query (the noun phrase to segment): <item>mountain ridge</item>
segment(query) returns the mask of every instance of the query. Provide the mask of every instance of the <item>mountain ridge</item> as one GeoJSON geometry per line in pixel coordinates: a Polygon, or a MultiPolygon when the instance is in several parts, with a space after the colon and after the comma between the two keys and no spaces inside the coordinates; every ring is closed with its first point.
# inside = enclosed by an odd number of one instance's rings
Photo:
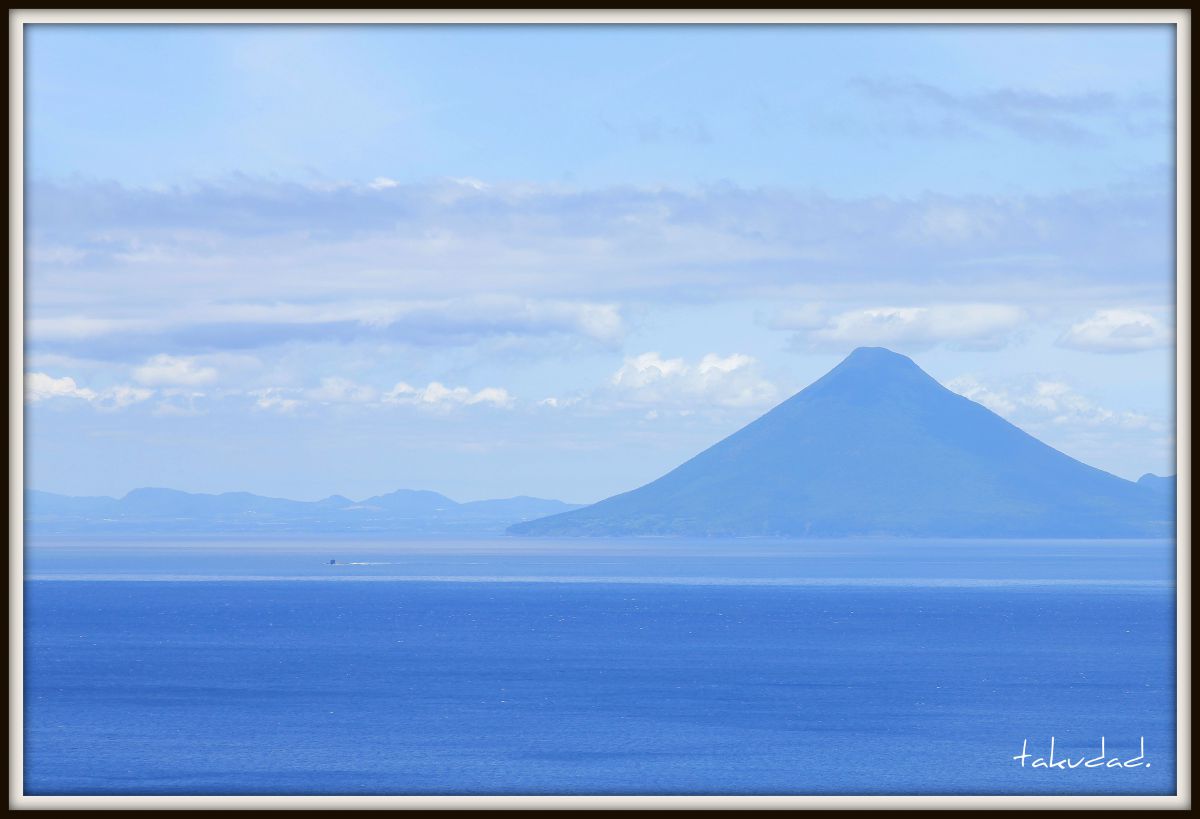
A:
{"type": "Polygon", "coordinates": [[[246,533],[267,531],[366,532],[409,534],[497,534],[514,522],[574,509],[581,505],[524,496],[459,503],[435,491],[402,489],[356,502],[338,494],[313,502],[256,495],[248,492],[194,493],[158,487],[140,487],[119,498],[103,496],[70,496],[36,490],[25,490],[26,526],[35,534],[205,533],[246,533]]]}

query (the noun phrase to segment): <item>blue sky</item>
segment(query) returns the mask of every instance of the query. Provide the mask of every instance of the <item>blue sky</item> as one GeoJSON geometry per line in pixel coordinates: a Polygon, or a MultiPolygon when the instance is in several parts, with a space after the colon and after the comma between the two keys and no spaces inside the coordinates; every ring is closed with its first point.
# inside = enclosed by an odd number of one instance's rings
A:
{"type": "Polygon", "coordinates": [[[910,355],[932,375],[1071,455],[1126,477],[1174,472],[1174,42],[1170,26],[410,27],[31,26],[26,37],[27,456],[29,485],[56,492],[118,495],[142,485],[313,498],[338,493],[357,498],[401,487],[437,489],[459,500],[527,494],[589,502],[653,479],[817,378],[857,345],[880,344],[910,355]]]}

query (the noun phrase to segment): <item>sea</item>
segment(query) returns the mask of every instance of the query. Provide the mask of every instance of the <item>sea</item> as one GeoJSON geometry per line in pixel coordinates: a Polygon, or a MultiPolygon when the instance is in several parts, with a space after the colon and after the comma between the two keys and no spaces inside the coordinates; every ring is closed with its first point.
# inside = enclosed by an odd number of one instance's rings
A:
{"type": "Polygon", "coordinates": [[[23,776],[25,794],[222,795],[560,795],[1174,794],[1176,790],[1176,566],[1173,541],[717,540],[278,538],[248,539],[40,539],[27,544],[24,556],[23,776]]]}

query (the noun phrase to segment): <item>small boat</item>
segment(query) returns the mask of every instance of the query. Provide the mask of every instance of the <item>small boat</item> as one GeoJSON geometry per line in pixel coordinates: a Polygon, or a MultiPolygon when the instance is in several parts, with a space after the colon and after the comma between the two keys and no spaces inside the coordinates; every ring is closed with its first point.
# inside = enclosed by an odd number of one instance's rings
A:
{"type": "Polygon", "coordinates": [[[335,560],[337,559],[330,559],[329,564],[330,565],[335,565],[337,561],[335,560]]]}

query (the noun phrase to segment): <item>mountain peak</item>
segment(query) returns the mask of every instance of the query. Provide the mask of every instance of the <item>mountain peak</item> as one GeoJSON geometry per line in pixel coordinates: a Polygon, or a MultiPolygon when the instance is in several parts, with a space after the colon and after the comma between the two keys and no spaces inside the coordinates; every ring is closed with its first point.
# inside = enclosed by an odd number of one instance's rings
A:
{"type": "Polygon", "coordinates": [[[919,403],[941,400],[948,391],[908,357],[883,347],[858,347],[828,373],[787,401],[783,406],[791,406],[789,410],[809,400],[832,400],[841,404],[865,408],[894,402],[919,403]]]}
{"type": "Polygon", "coordinates": [[[898,364],[905,363],[915,366],[914,362],[908,357],[884,347],[862,346],[854,349],[846,358],[845,362],[851,361],[878,364],[898,364]]]}
{"type": "Polygon", "coordinates": [[[891,374],[926,374],[911,358],[883,347],[859,347],[852,351],[830,374],[848,371],[868,373],[873,377],[881,377],[891,374]]]}

